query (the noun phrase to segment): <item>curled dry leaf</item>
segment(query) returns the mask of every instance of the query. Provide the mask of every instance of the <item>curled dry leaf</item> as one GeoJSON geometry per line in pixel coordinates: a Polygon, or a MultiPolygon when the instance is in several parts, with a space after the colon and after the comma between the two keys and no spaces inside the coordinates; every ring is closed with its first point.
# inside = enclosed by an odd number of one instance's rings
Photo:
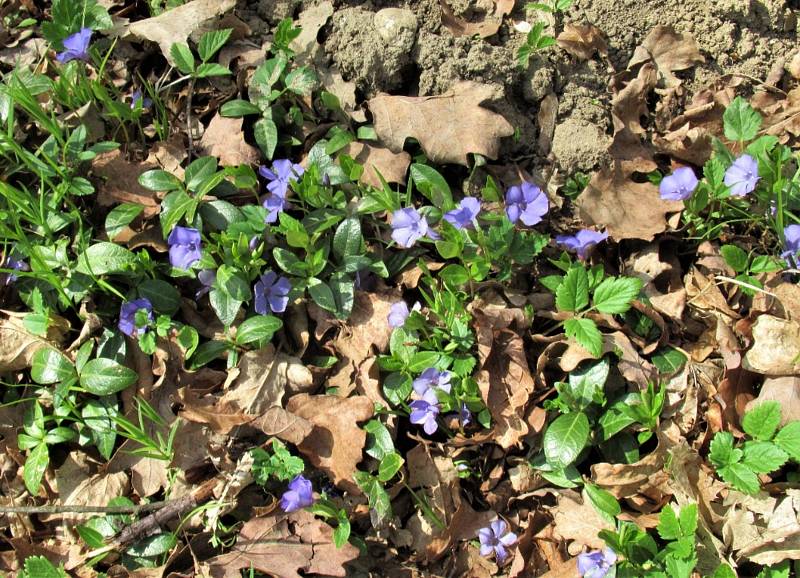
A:
{"type": "Polygon", "coordinates": [[[754,343],[744,356],[742,365],[745,369],[766,375],[774,376],[787,375],[800,375],[800,322],[781,319],[770,315],[760,315],[752,327],[752,332],[754,343]]]}
{"type": "Polygon", "coordinates": [[[123,34],[132,36],[144,40],[149,40],[159,45],[164,56],[171,65],[175,66],[170,53],[170,49],[173,43],[186,42],[189,36],[196,30],[200,28],[208,21],[232,9],[236,4],[235,0],[192,0],[184,4],[173,8],[157,16],[134,22],[128,25],[123,34]]]}
{"type": "Polygon", "coordinates": [[[246,142],[242,130],[243,118],[234,118],[224,117],[217,113],[212,119],[202,136],[198,147],[204,154],[218,157],[220,166],[232,166],[256,164],[259,160],[260,155],[257,149],[246,142]]]}
{"type": "Polygon", "coordinates": [[[654,62],[663,83],[668,89],[681,84],[681,80],[674,76],[673,72],[685,70],[706,61],[700,53],[696,43],[691,35],[678,33],[668,26],[659,25],[652,29],[641,45],[637,47],[631,60],[628,65],[629,68],[641,63],[651,60],[654,62]]]}
{"type": "Polygon", "coordinates": [[[514,134],[514,127],[500,115],[480,106],[484,102],[496,97],[496,89],[490,86],[469,81],[463,81],[454,85],[447,93],[435,96],[419,97],[393,96],[386,94],[380,94],[369,101],[368,105],[373,114],[375,129],[380,140],[394,152],[402,151],[407,138],[413,138],[417,140],[430,160],[435,163],[454,163],[468,166],[468,153],[476,153],[492,159],[496,159],[500,148],[500,139],[514,134]]]}
{"type": "Polygon", "coordinates": [[[178,392],[178,400],[182,405],[179,416],[187,421],[206,425],[216,432],[222,434],[228,434],[233,428],[253,421],[253,416],[243,413],[235,406],[211,396],[207,396],[203,398],[197,398],[190,388],[180,388],[178,392]]]}
{"type": "Polygon", "coordinates": [[[746,523],[757,528],[757,536],[739,550],[738,555],[743,558],[755,563],[770,566],[788,559],[793,560],[800,558],[800,490],[794,489],[786,489],[786,495],[780,501],[773,512],[765,516],[754,516],[748,519],[746,523]]]}
{"type": "Polygon", "coordinates": [[[1,310],[3,317],[0,317],[0,372],[21,370],[30,366],[34,355],[38,350],[44,347],[53,347],[57,348],[63,343],[66,333],[69,329],[68,321],[58,316],[51,315],[51,324],[48,328],[46,339],[28,332],[23,323],[24,314],[1,310]]]}
{"type": "Polygon", "coordinates": [[[386,148],[373,146],[359,142],[351,142],[342,152],[352,157],[365,168],[359,180],[364,183],[377,188],[382,188],[382,184],[378,176],[378,172],[387,183],[398,183],[405,184],[407,171],[411,161],[410,155],[404,151],[396,153],[386,148]]]}
{"type": "MultiPolygon", "coordinates": [[[[637,76],[626,83],[616,90],[611,102],[611,110],[615,134],[626,128],[631,134],[639,135],[645,133],[645,129],[641,125],[641,120],[649,115],[648,96],[656,84],[657,78],[655,66],[651,63],[647,63],[640,68],[637,76]]],[[[615,78],[615,83],[623,83],[630,73],[624,72],[615,78]]]]}
{"type": "Polygon", "coordinates": [[[240,530],[236,543],[231,552],[214,557],[207,562],[208,575],[214,578],[239,578],[243,569],[261,572],[277,578],[298,578],[311,574],[342,577],[347,575],[344,564],[358,557],[358,549],[348,543],[337,549],[333,541],[333,528],[302,509],[287,516],[278,510],[269,516],[249,519],[240,530]]]}
{"type": "Polygon", "coordinates": [[[649,182],[636,182],[631,179],[635,172],[648,172],[657,168],[654,162],[644,159],[636,161],[615,161],[612,167],[605,168],[597,172],[592,178],[586,189],[577,200],[581,218],[588,224],[606,228],[613,240],[634,239],[652,240],[656,234],[666,231],[667,225],[666,214],[679,211],[684,207],[681,201],[666,201],[661,199],[657,187],[649,182]]]}
{"type": "Polygon", "coordinates": [[[557,506],[552,509],[554,537],[561,540],[571,541],[567,548],[571,555],[576,555],[586,547],[593,549],[602,549],[605,545],[604,541],[596,535],[603,529],[613,530],[613,525],[603,518],[589,501],[582,499],[580,495],[571,490],[566,490],[560,493],[557,506]]]}
{"type": "Polygon", "coordinates": [[[304,454],[315,467],[319,467],[327,473],[337,486],[353,493],[360,494],[360,491],[353,481],[353,474],[362,458],[362,452],[366,439],[366,432],[357,425],[367,420],[373,415],[373,403],[369,398],[361,396],[342,398],[334,396],[300,394],[291,398],[287,404],[286,409],[289,413],[309,421],[314,427],[310,434],[297,446],[300,452],[304,454]]]}
{"type": "Polygon", "coordinates": [[[456,37],[465,36],[473,36],[477,35],[483,38],[487,38],[492,36],[497,33],[502,23],[503,16],[511,12],[514,4],[514,0],[495,0],[495,7],[494,14],[486,17],[485,19],[479,22],[472,22],[466,21],[456,16],[453,12],[447,0],[440,0],[442,25],[446,28],[456,37]]]}
{"type": "Polygon", "coordinates": [[[563,31],[558,35],[557,40],[558,45],[570,54],[581,60],[588,60],[596,53],[603,57],[608,57],[608,47],[601,31],[596,27],[590,24],[584,25],[579,25],[568,23],[564,27],[563,31]]]}
{"type": "Polygon", "coordinates": [[[159,203],[154,192],[146,189],[139,184],[138,179],[141,173],[156,166],[149,163],[130,163],[123,157],[119,149],[96,155],[92,162],[92,169],[94,174],[104,180],[97,185],[98,192],[97,203],[102,207],[112,207],[122,203],[129,203],[142,206],[144,219],[151,217],[159,213],[159,203]]]}

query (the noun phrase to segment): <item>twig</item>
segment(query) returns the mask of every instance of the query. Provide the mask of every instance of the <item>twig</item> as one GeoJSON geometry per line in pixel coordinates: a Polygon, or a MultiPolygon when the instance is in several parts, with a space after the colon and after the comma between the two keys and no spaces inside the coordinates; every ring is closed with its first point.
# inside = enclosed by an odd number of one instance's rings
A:
{"type": "Polygon", "coordinates": [[[778,296],[757,286],[732,278],[722,275],[716,275],[715,278],[716,280],[721,281],[732,283],[755,291],[763,293],[772,297],[778,300],[778,296]]]}
{"type": "Polygon", "coordinates": [[[192,78],[189,83],[186,105],[186,118],[188,138],[188,159],[191,161],[193,153],[193,129],[191,123],[191,109],[195,78],[192,78]]]}
{"type": "Polygon", "coordinates": [[[53,505],[31,506],[0,506],[0,514],[115,514],[136,514],[158,510],[165,508],[180,500],[171,500],[128,506],[95,506],[73,505],[53,505]]]}

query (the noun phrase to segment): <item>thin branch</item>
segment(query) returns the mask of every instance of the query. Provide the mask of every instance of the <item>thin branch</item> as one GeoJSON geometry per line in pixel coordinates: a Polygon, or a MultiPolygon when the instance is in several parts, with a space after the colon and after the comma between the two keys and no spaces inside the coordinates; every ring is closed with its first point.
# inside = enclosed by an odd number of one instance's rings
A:
{"type": "Polygon", "coordinates": [[[128,506],[97,506],[75,505],[53,505],[31,506],[0,506],[0,514],[136,514],[160,510],[179,500],[171,500],[128,506]]]}

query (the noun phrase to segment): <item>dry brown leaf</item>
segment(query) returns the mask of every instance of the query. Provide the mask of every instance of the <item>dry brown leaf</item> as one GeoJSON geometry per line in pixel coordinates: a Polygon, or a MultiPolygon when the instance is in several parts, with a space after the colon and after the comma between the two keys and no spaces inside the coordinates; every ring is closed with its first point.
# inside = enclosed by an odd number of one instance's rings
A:
{"type": "Polygon", "coordinates": [[[586,547],[594,549],[602,549],[606,544],[597,535],[599,531],[605,529],[613,530],[613,525],[603,518],[589,500],[582,499],[580,495],[570,490],[565,490],[560,493],[557,506],[550,511],[553,516],[554,535],[557,539],[571,541],[567,548],[571,555],[577,555],[586,547]]]}
{"type": "Polygon", "coordinates": [[[584,25],[579,25],[568,23],[564,26],[563,31],[558,35],[557,40],[558,45],[570,54],[582,60],[589,60],[596,52],[602,56],[607,58],[608,52],[607,45],[602,33],[598,28],[590,24],[584,25]]]}
{"type": "Polygon", "coordinates": [[[537,115],[537,120],[539,127],[539,136],[537,142],[537,148],[540,154],[546,156],[551,152],[558,111],[559,100],[555,93],[551,92],[544,97],[540,103],[537,115]]]}
{"type": "Polygon", "coordinates": [[[236,543],[231,552],[207,560],[207,575],[213,578],[239,578],[243,569],[254,570],[279,578],[300,578],[313,573],[341,577],[347,576],[344,564],[358,557],[358,549],[348,543],[337,549],[333,542],[333,530],[329,525],[302,509],[287,516],[278,511],[267,517],[253,518],[246,522],[239,532],[236,543]]]}
{"type": "Polygon", "coordinates": [[[220,166],[230,166],[249,165],[258,163],[260,156],[259,151],[245,141],[244,134],[242,130],[243,118],[222,117],[218,112],[212,119],[202,136],[199,145],[199,150],[207,155],[218,157],[220,166]]]}
{"type": "MultiPolygon", "coordinates": [[[[656,84],[657,79],[655,65],[647,63],[639,70],[638,75],[615,92],[611,102],[611,110],[615,134],[626,129],[632,134],[638,135],[646,132],[641,124],[642,118],[647,117],[649,112],[648,101],[648,96],[656,84]]],[[[623,71],[614,81],[622,83],[623,79],[627,77],[629,73],[623,71]]]]}
{"type": "Polygon", "coordinates": [[[450,31],[455,37],[477,35],[483,38],[487,38],[492,36],[497,33],[502,23],[503,16],[511,12],[514,2],[511,0],[495,0],[495,10],[493,15],[488,16],[483,20],[479,22],[468,22],[456,16],[451,9],[447,0],[440,0],[440,5],[442,12],[441,17],[442,25],[450,31]]]}
{"type": "Polygon", "coordinates": [[[800,420],[800,377],[794,376],[784,376],[780,377],[765,377],[757,398],[748,405],[748,409],[753,404],[768,400],[780,402],[781,407],[782,418],[781,421],[781,427],[792,421],[800,420]]]}
{"type": "Polygon", "coordinates": [[[197,398],[189,387],[178,389],[178,401],[183,405],[178,415],[187,421],[206,425],[216,432],[222,434],[229,434],[233,428],[253,421],[253,416],[242,413],[239,409],[220,399],[210,396],[202,398],[197,398]]]}
{"type": "Polygon", "coordinates": [[[114,207],[121,203],[129,203],[142,206],[144,219],[151,217],[159,213],[159,203],[154,192],[144,188],[139,183],[138,178],[144,171],[156,168],[156,165],[147,163],[132,163],[125,160],[119,150],[113,150],[96,156],[92,163],[92,171],[104,180],[97,184],[97,203],[104,207],[114,207]]]}
{"type": "Polygon", "coordinates": [[[500,115],[480,106],[483,102],[495,98],[496,90],[491,86],[468,81],[463,81],[454,85],[450,91],[442,95],[423,97],[392,96],[387,94],[380,94],[369,101],[369,109],[373,112],[375,130],[381,141],[394,152],[402,151],[407,138],[417,139],[430,161],[438,164],[455,163],[468,166],[468,153],[476,153],[491,159],[496,159],[500,149],[500,138],[513,135],[514,127],[500,115]]]}
{"type": "Polygon", "coordinates": [[[343,398],[334,396],[301,394],[290,398],[285,410],[312,423],[315,429],[298,445],[298,449],[306,456],[313,465],[324,470],[338,487],[357,494],[361,493],[353,481],[353,474],[363,457],[362,452],[366,439],[366,432],[359,427],[358,423],[369,419],[373,413],[373,402],[366,397],[358,396],[343,398]]]}
{"type": "Polygon", "coordinates": [[[285,441],[299,446],[312,432],[315,426],[310,421],[293,414],[279,407],[272,407],[265,412],[262,416],[253,421],[251,425],[260,429],[269,436],[276,436],[285,441]]]}
{"type": "Polygon", "coordinates": [[[752,327],[752,332],[754,343],[744,356],[742,365],[745,369],[766,375],[774,376],[789,375],[800,375],[800,322],[781,319],[768,315],[760,315],[752,327]]]}
{"type": "Polygon", "coordinates": [[[53,347],[57,349],[63,344],[66,333],[69,329],[69,324],[67,320],[51,314],[51,324],[48,328],[47,339],[29,333],[23,323],[23,317],[28,314],[1,310],[0,313],[6,317],[0,317],[0,372],[21,370],[30,366],[34,355],[38,350],[44,347],[53,347]]]}
{"type": "Polygon", "coordinates": [[[188,38],[194,31],[199,29],[208,21],[234,8],[236,4],[236,0],[192,0],[184,4],[169,10],[157,16],[134,22],[128,25],[124,35],[131,35],[137,38],[151,41],[159,45],[164,56],[171,65],[175,66],[170,53],[170,49],[173,43],[186,42],[188,38]]]}
{"type": "Polygon", "coordinates": [[[352,157],[365,168],[359,180],[364,183],[377,188],[382,188],[382,184],[378,176],[378,172],[387,183],[396,183],[405,184],[407,171],[411,161],[410,155],[404,151],[396,153],[386,148],[373,146],[359,142],[351,142],[342,152],[352,157]]]}
{"type": "Polygon", "coordinates": [[[679,85],[681,81],[672,72],[684,70],[706,61],[700,53],[692,35],[676,33],[671,27],[659,25],[652,29],[641,46],[637,47],[631,60],[628,65],[629,68],[646,61],[653,60],[665,86],[669,88],[679,85]]]}
{"type": "Polygon", "coordinates": [[[768,565],[773,565],[787,559],[793,560],[800,559],[800,490],[794,489],[787,489],[785,495],[772,512],[765,516],[750,516],[745,523],[756,527],[758,536],[753,538],[748,544],[744,545],[738,553],[739,556],[757,564],[768,565]]]}
{"type": "Polygon", "coordinates": [[[612,167],[602,169],[595,174],[585,190],[577,200],[581,218],[588,224],[606,228],[611,237],[618,241],[625,239],[638,239],[651,240],[657,234],[667,230],[666,214],[679,211],[684,207],[681,201],[666,201],[661,199],[657,187],[649,182],[635,182],[631,179],[633,172],[648,172],[656,168],[655,163],[642,159],[638,161],[616,161],[612,167]]]}

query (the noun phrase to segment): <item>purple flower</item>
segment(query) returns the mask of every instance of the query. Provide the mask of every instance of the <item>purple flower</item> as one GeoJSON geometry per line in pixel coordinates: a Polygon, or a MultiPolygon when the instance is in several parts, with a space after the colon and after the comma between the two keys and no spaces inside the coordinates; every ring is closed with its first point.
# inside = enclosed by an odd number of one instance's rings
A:
{"type": "Polygon", "coordinates": [[[267,188],[272,194],[277,195],[285,199],[290,182],[295,181],[304,174],[304,169],[301,165],[293,163],[288,159],[278,159],[273,162],[271,170],[265,166],[259,167],[259,174],[263,177],[268,180],[267,188]]]}
{"type": "Polygon", "coordinates": [[[138,103],[141,101],[141,105],[143,109],[149,109],[153,103],[151,99],[147,97],[143,97],[143,93],[141,89],[137,89],[132,93],[130,107],[132,110],[136,108],[138,103]]]}
{"type": "Polygon", "coordinates": [[[459,420],[462,427],[465,427],[472,423],[472,414],[468,408],[466,403],[462,402],[459,412],[459,420]]]}
{"type": "Polygon", "coordinates": [[[198,273],[197,277],[201,284],[201,288],[196,293],[196,300],[198,300],[204,295],[210,292],[216,280],[216,271],[212,269],[204,269],[198,273]]]}
{"type": "Polygon", "coordinates": [[[291,205],[286,199],[286,198],[278,194],[269,194],[262,203],[262,206],[269,212],[265,218],[265,223],[275,223],[278,219],[279,213],[283,212],[291,207],[291,205]]]}
{"type": "Polygon", "coordinates": [[[505,562],[508,556],[507,548],[516,543],[517,539],[517,535],[512,532],[507,532],[507,524],[501,520],[494,520],[488,527],[478,530],[478,535],[480,543],[480,555],[487,557],[493,553],[499,566],[505,562]]]}
{"type": "Polygon", "coordinates": [[[689,199],[696,188],[699,182],[693,170],[689,167],[681,167],[676,169],[669,175],[664,177],[659,186],[660,197],[665,200],[671,200],[676,201],[689,199]]]}
{"type": "Polygon", "coordinates": [[[291,289],[291,285],[288,279],[284,277],[280,277],[272,271],[268,271],[262,275],[259,280],[255,283],[254,290],[255,295],[254,306],[256,312],[266,316],[269,312],[278,313],[284,312],[288,304],[289,299],[288,295],[291,289]]]}
{"type": "Polygon", "coordinates": [[[410,313],[408,306],[404,301],[399,301],[399,302],[392,304],[387,319],[388,323],[391,328],[395,328],[402,327],[410,313]]]}
{"type": "Polygon", "coordinates": [[[287,491],[283,493],[280,502],[280,506],[287,514],[312,505],[314,501],[311,482],[302,475],[298,475],[289,482],[287,491]]]}
{"type": "Polygon", "coordinates": [[[608,547],[603,551],[591,551],[582,553],[578,555],[577,562],[578,571],[581,576],[585,578],[604,578],[613,566],[617,559],[616,553],[608,547]]]}
{"type": "Polygon", "coordinates": [[[140,310],[146,310],[148,323],[153,321],[152,304],[147,298],[140,298],[122,304],[120,310],[118,325],[119,330],[126,335],[133,337],[137,337],[139,333],[143,333],[147,331],[147,325],[136,326],[136,313],[140,310]]]}
{"type": "Polygon", "coordinates": [[[751,156],[747,154],[743,154],[735,160],[733,164],[726,170],[724,177],[724,184],[730,188],[730,193],[732,196],[743,197],[752,192],[755,188],[760,178],[758,174],[758,162],[751,156]]]}
{"type": "Polygon", "coordinates": [[[250,240],[248,244],[248,247],[251,252],[254,252],[258,247],[261,241],[261,237],[257,235],[254,235],[250,240]]]}
{"type": "Polygon", "coordinates": [[[580,259],[586,259],[591,248],[609,237],[607,232],[598,232],[588,229],[583,229],[578,231],[575,235],[558,235],[555,240],[557,244],[567,249],[567,250],[576,252],[580,259]]]}
{"type": "Polygon", "coordinates": [[[480,202],[477,198],[471,197],[464,197],[455,209],[448,212],[443,216],[444,220],[450,223],[457,229],[474,228],[474,222],[480,212],[480,202]]]}
{"type": "Polygon", "coordinates": [[[82,28],[81,30],[69,36],[63,40],[64,51],[56,55],[57,60],[63,64],[73,60],[89,61],[88,47],[91,41],[92,30],[88,28],[82,28]]]}
{"type": "Polygon", "coordinates": [[[451,390],[451,386],[450,382],[452,375],[449,371],[444,371],[440,372],[433,367],[423,371],[419,377],[413,381],[413,388],[416,393],[423,397],[431,388],[438,387],[449,394],[451,390]]]}
{"type": "Polygon", "coordinates": [[[506,214],[511,222],[515,223],[520,219],[525,226],[533,226],[540,222],[549,209],[549,203],[547,198],[543,191],[537,186],[528,182],[524,182],[519,185],[512,186],[507,190],[505,198],[506,210],[506,214]]]}
{"type": "MultiPolygon", "coordinates": [[[[24,261],[13,258],[11,255],[7,255],[0,264],[0,267],[12,270],[21,271],[29,271],[29,266],[24,261]]],[[[0,273],[0,284],[7,286],[14,282],[19,278],[15,273],[0,273]]]]}
{"type": "Polygon", "coordinates": [[[414,207],[400,209],[393,212],[391,226],[393,230],[391,236],[394,241],[400,246],[404,248],[409,248],[414,245],[417,240],[426,235],[432,239],[439,239],[439,235],[430,229],[428,222],[414,207]]]}
{"type": "Polygon", "coordinates": [[[428,389],[421,400],[412,401],[409,405],[412,410],[410,417],[411,423],[418,424],[422,424],[424,432],[430,435],[436,432],[438,428],[437,417],[440,412],[439,402],[434,389],[428,389]]]}
{"type": "Polygon", "coordinates": [[[800,253],[800,225],[796,224],[785,226],[784,232],[785,244],[785,251],[781,253],[781,258],[785,259],[788,262],[790,258],[797,258],[800,253]]]}
{"type": "Polygon", "coordinates": [[[167,240],[169,247],[169,257],[171,265],[176,268],[187,270],[197,261],[201,259],[201,236],[197,229],[179,226],[175,226],[171,232],[167,240]]]}

